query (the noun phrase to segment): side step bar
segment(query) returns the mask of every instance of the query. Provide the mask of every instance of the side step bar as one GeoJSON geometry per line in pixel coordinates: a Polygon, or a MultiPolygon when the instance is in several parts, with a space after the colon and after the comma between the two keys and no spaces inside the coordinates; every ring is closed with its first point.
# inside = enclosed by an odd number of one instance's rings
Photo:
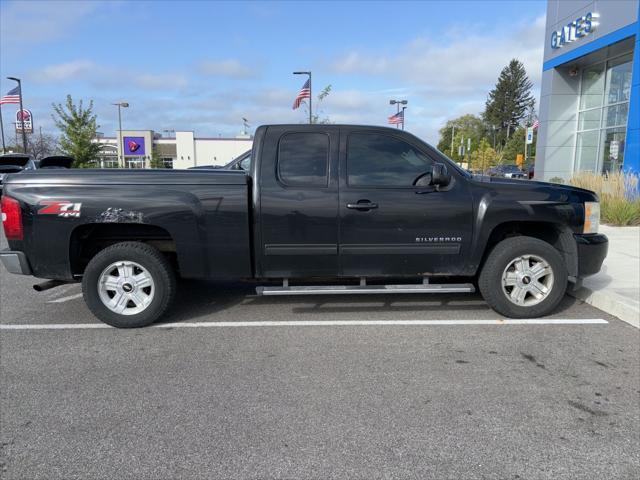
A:
{"type": "Polygon", "coordinates": [[[472,283],[462,283],[460,284],[418,284],[396,285],[357,285],[349,286],[345,285],[325,286],[293,286],[271,287],[256,287],[256,291],[257,295],[271,296],[282,295],[324,295],[347,294],[383,294],[400,293],[404,294],[409,293],[472,293],[476,291],[472,283]]]}

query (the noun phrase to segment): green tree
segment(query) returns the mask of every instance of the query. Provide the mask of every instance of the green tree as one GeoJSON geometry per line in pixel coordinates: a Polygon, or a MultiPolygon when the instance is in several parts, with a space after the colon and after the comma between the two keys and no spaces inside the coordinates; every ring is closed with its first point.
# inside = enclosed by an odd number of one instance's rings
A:
{"type": "MultiPolygon", "coordinates": [[[[503,149],[503,163],[508,164],[515,164],[518,154],[524,155],[525,143],[526,128],[519,127],[513,134],[503,149]]],[[[527,146],[527,159],[525,159],[525,167],[527,167],[535,161],[536,144],[537,140],[537,134],[534,134],[533,143],[527,146]]]]}
{"type": "MultiPolygon", "coordinates": [[[[332,90],[332,84],[325,86],[318,95],[313,105],[313,111],[311,117],[311,124],[330,124],[331,122],[330,118],[326,116],[323,109],[322,110],[324,100],[328,97],[332,90]]],[[[308,104],[304,102],[306,106],[305,109],[308,119],[308,104]]]]}
{"type": "Polygon", "coordinates": [[[496,152],[492,147],[487,140],[483,138],[477,148],[471,152],[469,165],[468,168],[472,170],[485,172],[490,167],[500,164],[502,159],[502,155],[496,152]]]}
{"type": "Polygon", "coordinates": [[[152,168],[158,169],[159,168],[165,168],[164,166],[164,162],[158,151],[157,147],[154,145],[152,149],[151,157],[149,163],[149,167],[152,168]]]}
{"type": "Polygon", "coordinates": [[[477,148],[482,139],[486,137],[486,128],[481,118],[475,115],[468,114],[449,121],[439,130],[440,138],[437,148],[455,161],[460,162],[465,160],[458,155],[458,148],[462,142],[467,148],[467,139],[471,138],[472,151],[477,148]],[[453,147],[453,153],[451,150],[452,144],[451,140],[452,132],[454,136],[453,147]]]}
{"type": "Polygon", "coordinates": [[[88,107],[84,109],[82,99],[77,105],[73,103],[71,95],[67,95],[65,104],[53,104],[54,114],[52,117],[56,125],[61,132],[59,143],[61,152],[75,159],[74,167],[78,168],[88,167],[91,161],[96,160],[101,148],[99,144],[94,142],[98,126],[96,120],[96,116],[93,112],[93,101],[90,101],[88,107]]]}
{"type": "Polygon", "coordinates": [[[483,116],[485,123],[496,127],[496,136],[500,145],[505,145],[516,127],[521,124],[524,119],[532,115],[535,104],[535,100],[531,92],[532,84],[527,75],[523,64],[518,59],[512,59],[508,65],[504,67],[494,88],[490,92],[487,99],[483,116]]]}

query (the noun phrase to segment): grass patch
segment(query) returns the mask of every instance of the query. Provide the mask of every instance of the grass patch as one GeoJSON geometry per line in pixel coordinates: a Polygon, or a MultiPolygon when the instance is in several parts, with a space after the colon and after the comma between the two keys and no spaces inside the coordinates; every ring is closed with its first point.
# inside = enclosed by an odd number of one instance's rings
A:
{"type": "Polygon", "coordinates": [[[591,190],[597,193],[600,199],[601,209],[601,219],[602,223],[618,226],[640,225],[640,193],[638,176],[630,173],[615,173],[600,175],[589,172],[582,172],[571,179],[569,183],[574,186],[591,190]]]}

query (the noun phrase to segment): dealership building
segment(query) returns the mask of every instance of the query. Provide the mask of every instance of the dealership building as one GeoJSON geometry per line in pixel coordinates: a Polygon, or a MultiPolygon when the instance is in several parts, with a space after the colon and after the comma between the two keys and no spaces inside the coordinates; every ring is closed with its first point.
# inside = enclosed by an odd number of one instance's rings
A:
{"type": "Polygon", "coordinates": [[[540,122],[536,152],[535,177],[546,180],[557,178],[566,180],[579,171],[607,172],[628,171],[640,172],[640,0],[548,0],[546,30],[539,116],[540,122]]]}
{"type": "Polygon", "coordinates": [[[120,165],[129,168],[149,168],[154,155],[164,168],[184,169],[197,166],[218,165],[224,165],[243,153],[252,148],[253,138],[245,133],[235,137],[228,138],[220,137],[195,137],[193,131],[176,131],[173,137],[165,137],[151,130],[122,130],[122,140],[118,141],[119,137],[110,137],[98,136],[94,141],[103,147],[95,166],[103,168],[115,168],[120,165]]]}

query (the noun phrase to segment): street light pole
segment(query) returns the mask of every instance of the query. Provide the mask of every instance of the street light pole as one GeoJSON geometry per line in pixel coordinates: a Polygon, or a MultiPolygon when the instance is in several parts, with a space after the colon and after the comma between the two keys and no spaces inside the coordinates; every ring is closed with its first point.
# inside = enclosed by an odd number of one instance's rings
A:
{"type": "MultiPolygon", "coordinates": [[[[409,101],[405,100],[397,100],[393,99],[389,101],[390,106],[395,104],[397,107],[397,111],[396,115],[400,113],[400,105],[407,105],[409,101]]],[[[402,125],[403,131],[404,129],[404,117],[403,120],[402,125]]],[[[400,128],[398,124],[396,124],[396,128],[400,128]]],[[[404,108],[403,106],[403,112],[405,107],[404,108]]]]}
{"type": "Polygon", "coordinates": [[[119,124],[118,137],[118,147],[120,156],[119,163],[120,167],[124,169],[124,147],[122,139],[122,127],[121,112],[121,108],[125,108],[129,107],[129,102],[119,102],[112,104],[118,107],[118,120],[119,124]]]}
{"type": "Polygon", "coordinates": [[[405,111],[407,107],[405,106],[403,106],[402,109],[402,114],[403,112],[402,119],[402,130],[406,129],[405,128],[405,120],[404,111],[405,111]]]}
{"type": "Polygon", "coordinates": [[[309,79],[309,124],[312,124],[312,72],[310,71],[297,71],[292,73],[295,75],[308,75],[309,79]]]}
{"type": "Polygon", "coordinates": [[[19,91],[20,118],[20,123],[22,130],[23,147],[25,155],[27,152],[27,141],[26,136],[25,125],[23,115],[23,101],[21,85],[21,80],[15,77],[7,77],[7,79],[12,80],[17,82],[19,91]]]}

